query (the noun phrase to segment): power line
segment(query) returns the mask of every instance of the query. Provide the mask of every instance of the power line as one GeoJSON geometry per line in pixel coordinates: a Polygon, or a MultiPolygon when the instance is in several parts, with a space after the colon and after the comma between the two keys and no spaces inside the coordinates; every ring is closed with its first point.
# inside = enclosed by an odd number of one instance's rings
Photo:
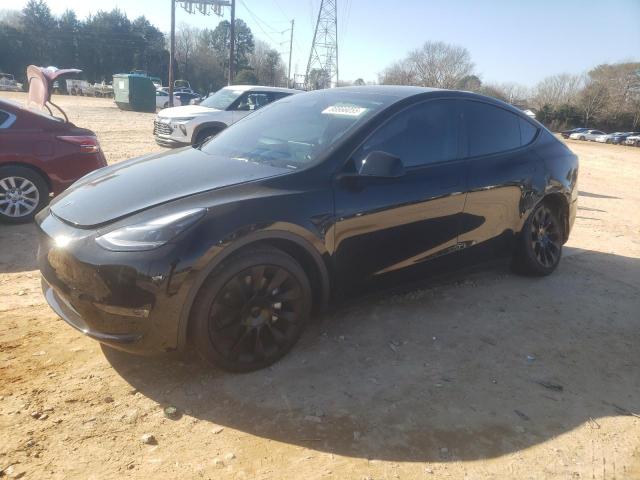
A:
{"type": "Polygon", "coordinates": [[[258,17],[246,4],[243,0],[240,0],[240,2],[254,20],[256,24],[263,33],[275,43],[279,43],[271,37],[267,30],[270,30],[270,33],[276,34],[283,34],[289,31],[288,29],[282,30],[278,30],[272,27],[258,17]]]}

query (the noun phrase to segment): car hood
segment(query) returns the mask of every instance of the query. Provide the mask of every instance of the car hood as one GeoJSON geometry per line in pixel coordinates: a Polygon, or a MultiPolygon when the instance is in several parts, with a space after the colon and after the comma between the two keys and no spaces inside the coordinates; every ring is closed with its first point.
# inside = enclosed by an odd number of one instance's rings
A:
{"type": "Polygon", "coordinates": [[[140,157],[97,170],[80,179],[51,203],[51,210],[54,215],[69,223],[82,228],[95,228],[157,205],[200,193],[239,184],[289,173],[288,169],[206,154],[198,149],[187,147],[182,149],[140,157]]]}
{"type": "Polygon", "coordinates": [[[205,107],[198,105],[186,105],[183,106],[168,108],[162,110],[158,113],[158,117],[165,118],[177,118],[193,116],[208,115],[222,111],[216,109],[205,107]]]}

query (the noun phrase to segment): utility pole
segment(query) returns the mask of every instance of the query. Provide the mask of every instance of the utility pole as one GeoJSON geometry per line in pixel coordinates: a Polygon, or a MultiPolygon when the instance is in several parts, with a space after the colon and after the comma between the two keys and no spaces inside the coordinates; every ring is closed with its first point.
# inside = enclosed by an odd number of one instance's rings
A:
{"type": "Polygon", "coordinates": [[[174,106],[173,98],[174,80],[174,72],[175,50],[175,0],[171,0],[171,19],[170,42],[170,48],[169,71],[168,79],[169,85],[169,106],[172,107],[174,106]]]}
{"type": "Polygon", "coordinates": [[[291,69],[293,41],[294,23],[294,19],[292,19],[291,22],[290,44],[289,53],[288,71],[287,76],[287,87],[290,88],[292,83],[291,76],[291,69]]]}
{"type": "Polygon", "coordinates": [[[231,13],[230,36],[230,48],[229,67],[229,71],[228,84],[230,85],[233,83],[235,66],[235,57],[234,53],[235,47],[235,0],[231,0],[231,13]]]}
{"type": "Polygon", "coordinates": [[[338,85],[339,80],[338,67],[337,0],[322,0],[321,3],[308,62],[305,81],[307,90],[311,90],[317,88],[330,88],[338,85]],[[312,79],[312,73],[317,74],[316,78],[312,79]]]}

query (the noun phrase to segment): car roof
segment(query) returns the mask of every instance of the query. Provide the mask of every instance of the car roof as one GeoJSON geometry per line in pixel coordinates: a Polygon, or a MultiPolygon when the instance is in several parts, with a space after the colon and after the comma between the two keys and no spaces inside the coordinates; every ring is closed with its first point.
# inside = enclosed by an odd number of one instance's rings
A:
{"type": "Polygon", "coordinates": [[[301,93],[301,90],[297,90],[293,89],[278,87],[263,86],[253,85],[229,85],[231,86],[222,87],[225,89],[239,91],[248,91],[257,90],[271,92],[281,92],[294,94],[295,93],[301,93]]]}
{"type": "Polygon", "coordinates": [[[444,89],[429,87],[394,85],[366,85],[364,86],[357,86],[341,87],[330,89],[360,94],[379,95],[386,98],[389,103],[395,103],[411,97],[428,94],[433,94],[435,98],[442,96],[481,101],[495,105],[510,111],[525,119],[536,120],[519,108],[498,99],[466,90],[444,89]]]}
{"type": "Polygon", "coordinates": [[[338,87],[340,90],[349,91],[356,93],[377,94],[393,97],[397,97],[398,99],[405,98],[420,94],[439,91],[443,91],[442,89],[426,87],[395,85],[367,85],[365,86],[358,86],[338,87]]]}

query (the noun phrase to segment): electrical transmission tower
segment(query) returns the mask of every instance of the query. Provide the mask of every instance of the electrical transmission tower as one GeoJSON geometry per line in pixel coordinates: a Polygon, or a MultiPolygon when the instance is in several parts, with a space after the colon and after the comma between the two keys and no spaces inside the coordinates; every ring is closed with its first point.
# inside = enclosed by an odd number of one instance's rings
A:
{"type": "Polygon", "coordinates": [[[306,72],[306,88],[310,90],[328,88],[337,86],[339,77],[338,72],[338,47],[337,24],[337,0],[321,0],[320,8],[315,30],[306,72]]]}

